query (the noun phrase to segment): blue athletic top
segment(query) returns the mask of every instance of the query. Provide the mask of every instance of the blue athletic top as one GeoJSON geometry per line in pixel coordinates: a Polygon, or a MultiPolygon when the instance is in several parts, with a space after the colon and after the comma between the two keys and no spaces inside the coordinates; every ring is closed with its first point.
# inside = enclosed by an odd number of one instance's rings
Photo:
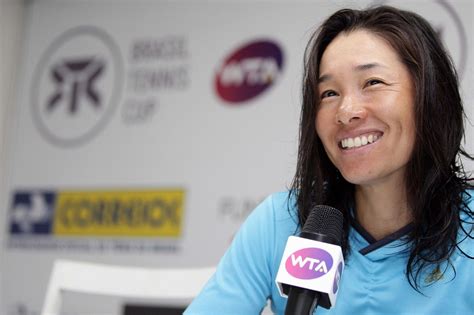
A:
{"type": "MultiPolygon", "coordinates": [[[[377,242],[360,226],[356,223],[351,226],[349,237],[351,252],[342,275],[336,305],[329,310],[317,306],[315,313],[319,315],[346,315],[350,314],[385,315],[413,315],[434,314],[439,315],[456,314],[463,315],[474,314],[474,260],[460,254],[458,250],[450,257],[456,273],[445,264],[438,268],[434,266],[422,275],[419,282],[422,286],[421,294],[413,289],[409,284],[405,274],[407,262],[407,249],[406,236],[410,229],[410,225],[377,242]]],[[[288,193],[277,193],[270,196],[251,213],[235,237],[230,247],[220,261],[216,272],[183,314],[259,314],[270,298],[272,311],[277,314],[284,314],[287,299],[280,296],[275,279],[288,236],[298,234],[297,215],[294,205],[288,206],[288,193]]],[[[459,232],[460,248],[470,256],[474,256],[474,240],[459,232]]],[[[473,199],[469,200],[471,210],[474,205],[473,199]]]]}

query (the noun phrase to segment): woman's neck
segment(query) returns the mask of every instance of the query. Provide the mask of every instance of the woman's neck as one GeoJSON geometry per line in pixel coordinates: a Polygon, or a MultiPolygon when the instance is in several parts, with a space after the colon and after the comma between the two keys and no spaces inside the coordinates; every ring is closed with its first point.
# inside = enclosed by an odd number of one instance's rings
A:
{"type": "Polygon", "coordinates": [[[356,186],[355,192],[356,214],[356,218],[359,224],[363,226],[368,233],[377,240],[379,240],[395,232],[405,226],[412,221],[412,214],[408,207],[406,191],[399,188],[405,186],[400,183],[385,184],[356,186]]]}

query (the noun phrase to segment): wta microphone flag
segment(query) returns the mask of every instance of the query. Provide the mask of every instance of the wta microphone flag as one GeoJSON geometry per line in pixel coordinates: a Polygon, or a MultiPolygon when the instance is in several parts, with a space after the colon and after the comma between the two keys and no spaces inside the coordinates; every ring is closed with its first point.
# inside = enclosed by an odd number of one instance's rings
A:
{"type": "Polygon", "coordinates": [[[321,307],[329,308],[335,304],[339,287],[339,282],[344,266],[342,251],[340,246],[327,243],[294,236],[289,236],[276,278],[276,282],[281,296],[287,297],[288,293],[286,289],[289,285],[323,293],[321,307]]]}

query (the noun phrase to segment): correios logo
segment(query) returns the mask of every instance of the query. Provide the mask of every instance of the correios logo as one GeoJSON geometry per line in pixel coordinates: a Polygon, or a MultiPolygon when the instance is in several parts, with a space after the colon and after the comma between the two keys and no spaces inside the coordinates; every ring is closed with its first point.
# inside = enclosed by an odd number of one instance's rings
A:
{"type": "Polygon", "coordinates": [[[31,101],[34,120],[40,133],[47,141],[60,146],[71,146],[81,144],[88,141],[102,129],[111,117],[117,103],[122,83],[122,63],[119,49],[111,37],[104,30],[91,26],[81,26],[66,31],[53,40],[44,52],[38,63],[37,68],[33,77],[31,92],[31,101]]]}
{"type": "Polygon", "coordinates": [[[259,95],[272,86],[277,80],[281,73],[283,66],[283,51],[277,43],[271,40],[255,40],[238,48],[228,55],[218,69],[215,78],[215,90],[221,99],[231,104],[241,103],[249,100],[259,95]]]}
{"type": "Polygon", "coordinates": [[[11,212],[11,218],[10,233],[13,234],[23,235],[28,234],[50,234],[52,226],[52,217],[55,200],[55,192],[51,191],[38,191],[17,191],[13,196],[11,212]]]}
{"type": "Polygon", "coordinates": [[[313,279],[318,278],[326,274],[331,270],[333,263],[332,256],[325,250],[318,248],[305,248],[296,251],[290,255],[285,263],[285,267],[288,273],[294,277],[300,279],[313,279]]]}

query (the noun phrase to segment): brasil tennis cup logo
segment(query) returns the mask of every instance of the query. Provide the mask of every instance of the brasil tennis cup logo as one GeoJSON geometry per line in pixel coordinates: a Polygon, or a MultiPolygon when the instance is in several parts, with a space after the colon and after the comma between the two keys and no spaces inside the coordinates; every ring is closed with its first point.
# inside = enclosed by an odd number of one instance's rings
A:
{"type": "Polygon", "coordinates": [[[256,40],[239,47],[227,56],[218,70],[216,74],[214,83],[216,92],[221,99],[234,105],[247,101],[261,94],[275,83],[280,75],[283,67],[283,52],[280,46],[276,42],[269,40],[256,40]]]}
{"type": "Polygon", "coordinates": [[[116,106],[122,83],[122,64],[119,48],[108,34],[99,28],[90,26],[81,26],[69,30],[63,33],[52,42],[45,51],[38,63],[33,79],[31,93],[31,99],[34,121],[40,133],[47,141],[60,146],[71,146],[81,144],[89,140],[101,130],[111,117],[116,106]]]}
{"type": "Polygon", "coordinates": [[[327,274],[332,267],[333,263],[333,257],[326,251],[319,248],[305,248],[296,251],[289,256],[285,264],[285,267],[289,274],[298,279],[315,279],[327,274]]]}

